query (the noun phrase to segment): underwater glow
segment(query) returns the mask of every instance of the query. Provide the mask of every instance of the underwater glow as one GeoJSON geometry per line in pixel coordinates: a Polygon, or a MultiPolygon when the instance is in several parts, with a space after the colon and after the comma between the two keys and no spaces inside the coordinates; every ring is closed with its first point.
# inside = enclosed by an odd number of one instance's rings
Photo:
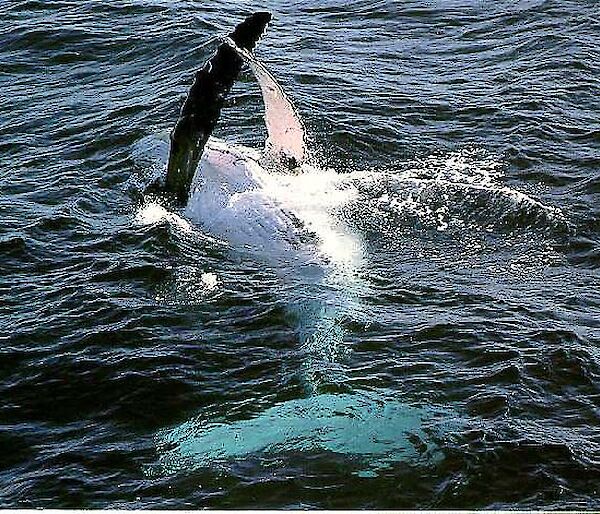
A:
{"type": "Polygon", "coordinates": [[[387,467],[395,462],[434,459],[439,456],[426,428],[438,430],[437,420],[440,410],[408,406],[392,398],[390,391],[349,394],[320,394],[277,404],[252,418],[226,422],[213,422],[201,419],[192,420],[161,434],[158,439],[159,460],[163,472],[168,473],[217,465],[262,455],[283,455],[287,452],[330,452],[357,459],[365,468],[374,471],[387,467]]]}

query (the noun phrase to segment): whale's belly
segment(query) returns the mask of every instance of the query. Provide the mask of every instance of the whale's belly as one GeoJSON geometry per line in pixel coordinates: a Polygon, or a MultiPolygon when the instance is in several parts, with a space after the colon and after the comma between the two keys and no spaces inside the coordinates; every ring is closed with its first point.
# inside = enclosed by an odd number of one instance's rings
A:
{"type": "Polygon", "coordinates": [[[303,225],[291,211],[283,206],[272,189],[268,187],[267,173],[258,162],[260,154],[252,149],[228,144],[212,138],[207,146],[195,177],[191,195],[185,214],[193,221],[214,236],[226,241],[235,247],[274,254],[299,250],[302,242],[306,240],[306,231],[303,225]]]}

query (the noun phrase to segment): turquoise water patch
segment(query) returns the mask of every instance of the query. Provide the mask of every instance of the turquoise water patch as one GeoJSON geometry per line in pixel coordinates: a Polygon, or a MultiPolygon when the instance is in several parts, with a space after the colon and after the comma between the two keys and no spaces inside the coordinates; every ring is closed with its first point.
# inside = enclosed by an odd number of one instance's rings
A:
{"type": "Polygon", "coordinates": [[[431,439],[431,433],[440,423],[439,409],[413,407],[399,402],[386,395],[362,392],[354,394],[323,394],[292,400],[273,406],[254,418],[225,423],[208,423],[202,420],[189,421],[161,435],[158,444],[160,470],[166,474],[238,461],[253,456],[279,455],[288,452],[316,453],[325,451],[360,459],[363,475],[372,477],[375,470],[388,467],[394,462],[434,460],[440,455],[431,439]]]}

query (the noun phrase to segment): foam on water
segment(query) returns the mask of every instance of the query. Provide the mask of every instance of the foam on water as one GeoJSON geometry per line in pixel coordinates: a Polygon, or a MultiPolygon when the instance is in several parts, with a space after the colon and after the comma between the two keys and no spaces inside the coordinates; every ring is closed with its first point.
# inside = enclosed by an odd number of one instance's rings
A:
{"type": "Polygon", "coordinates": [[[192,227],[189,221],[177,214],[167,209],[158,203],[150,201],[143,204],[135,214],[134,222],[140,225],[152,225],[163,222],[167,222],[176,228],[184,232],[192,232],[192,227]]]}
{"type": "Polygon", "coordinates": [[[546,231],[561,231],[567,228],[567,221],[560,209],[547,205],[523,192],[514,189],[502,183],[503,161],[479,149],[470,148],[443,155],[436,154],[418,161],[397,164],[385,170],[374,170],[352,173],[348,178],[357,190],[356,201],[345,208],[345,216],[360,230],[374,232],[383,235],[397,233],[397,229],[406,230],[434,229],[438,231],[455,230],[461,232],[485,231],[498,233],[522,230],[531,228],[546,231]]]}
{"type": "Polygon", "coordinates": [[[207,290],[211,291],[216,289],[218,285],[218,278],[216,274],[212,273],[202,273],[201,278],[202,283],[206,286],[207,290]]]}

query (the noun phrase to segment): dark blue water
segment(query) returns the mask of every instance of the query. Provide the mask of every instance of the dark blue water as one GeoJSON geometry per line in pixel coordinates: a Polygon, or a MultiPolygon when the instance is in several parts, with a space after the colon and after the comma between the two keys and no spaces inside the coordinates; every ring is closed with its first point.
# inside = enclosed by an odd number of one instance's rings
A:
{"type": "MultiPolygon", "coordinates": [[[[600,508],[600,121],[600,21],[596,1],[440,2],[287,1],[267,3],[172,1],[0,1],[0,507],[309,508],[600,508]],[[183,229],[181,212],[150,216],[143,190],[151,171],[165,164],[156,151],[174,124],[193,75],[215,48],[201,44],[231,28],[255,7],[272,11],[275,18],[256,52],[290,94],[307,126],[315,162],[342,176],[354,196],[329,213],[360,241],[363,261],[335,286],[318,281],[297,287],[295,268],[281,269],[264,254],[231,249],[198,228],[183,229]]],[[[259,148],[265,136],[260,90],[247,70],[230,96],[216,136],[259,148]]]]}

